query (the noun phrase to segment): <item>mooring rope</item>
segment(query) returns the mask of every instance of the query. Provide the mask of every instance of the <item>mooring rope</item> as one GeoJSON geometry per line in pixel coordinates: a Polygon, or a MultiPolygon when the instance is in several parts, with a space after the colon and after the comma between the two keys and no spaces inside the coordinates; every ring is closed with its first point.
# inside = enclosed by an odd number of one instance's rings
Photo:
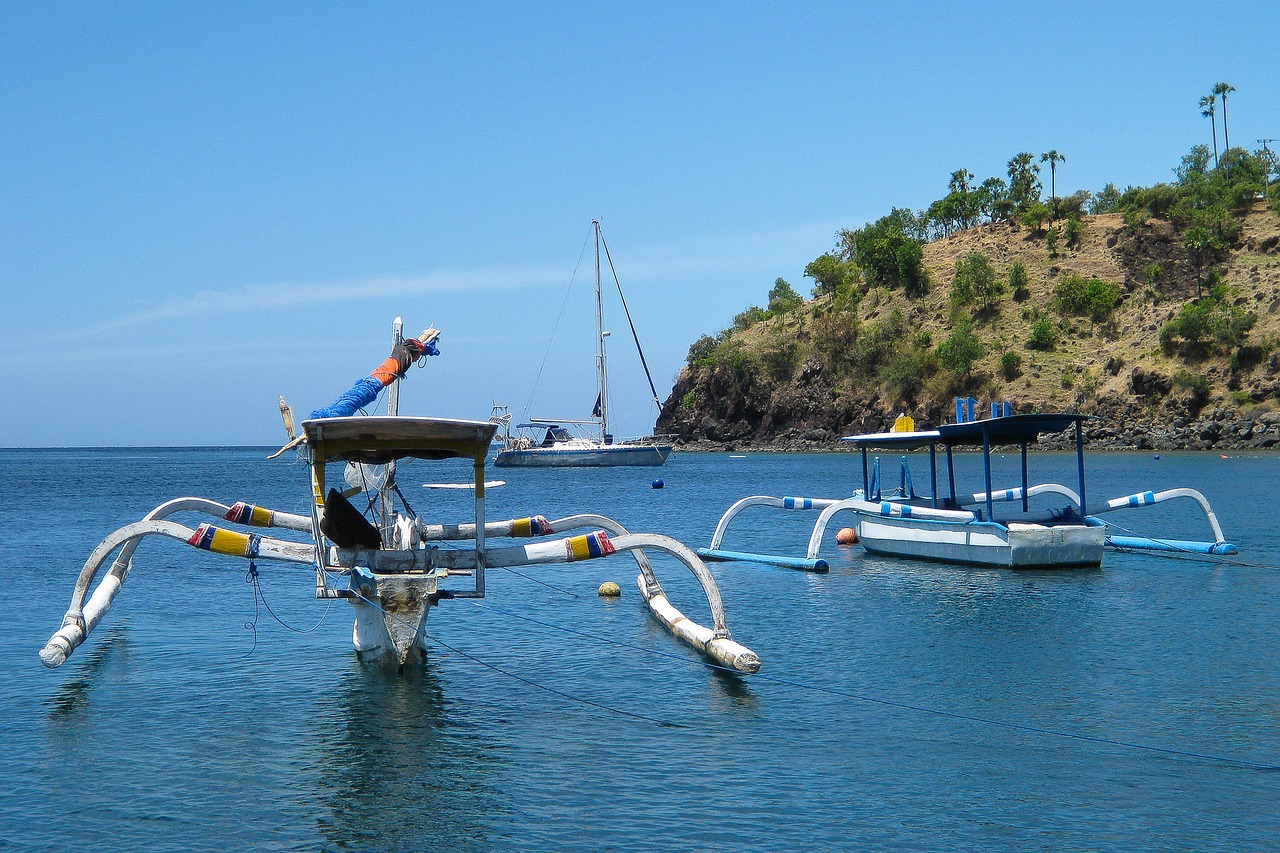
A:
{"type": "Polygon", "coordinates": [[[289,625],[277,615],[268,602],[260,582],[260,574],[256,566],[255,559],[258,555],[258,547],[261,537],[250,533],[249,552],[249,565],[245,575],[245,582],[253,587],[255,611],[253,620],[245,623],[245,628],[253,632],[253,645],[245,657],[251,655],[256,648],[257,640],[256,626],[260,615],[259,601],[276,622],[289,631],[300,634],[308,634],[317,630],[324,622],[332,606],[332,599],[328,599],[325,610],[317,622],[309,629],[302,629],[289,625]]]}
{"type": "MultiPolygon", "coordinates": [[[[903,702],[806,683],[755,672],[751,677],[752,681],[762,680],[796,688],[833,695],[879,705],[1031,733],[1077,740],[1112,746],[1238,765],[1259,769],[1280,771],[1280,765],[1121,740],[999,720],[960,712],[903,702]]],[[[473,605],[486,608],[551,629],[686,663],[693,663],[741,677],[736,670],[706,661],[690,661],[688,657],[641,646],[576,629],[550,623],[513,611],[472,600],[473,605]]]]}
{"type": "MultiPolygon", "coordinates": [[[[446,643],[433,634],[423,632],[424,636],[446,649],[484,667],[535,688],[566,699],[620,715],[637,719],[667,728],[688,728],[683,724],[669,721],[629,711],[574,695],[564,691],[544,685],[490,663],[446,643]]],[[[355,596],[383,614],[405,626],[416,630],[416,626],[394,614],[390,613],[375,602],[357,591],[355,596]]]]}

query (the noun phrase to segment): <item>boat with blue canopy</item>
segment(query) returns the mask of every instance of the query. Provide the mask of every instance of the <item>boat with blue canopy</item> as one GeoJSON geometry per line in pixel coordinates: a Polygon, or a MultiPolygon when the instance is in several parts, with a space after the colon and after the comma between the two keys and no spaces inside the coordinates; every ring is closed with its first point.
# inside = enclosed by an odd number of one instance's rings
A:
{"type": "Polygon", "coordinates": [[[862,481],[847,498],[776,497],[759,495],[740,499],[720,519],[708,548],[698,550],[703,559],[756,561],[815,571],[827,571],[829,563],[819,556],[825,532],[833,517],[842,512],[852,515],[855,537],[868,552],[930,561],[1016,568],[1046,568],[1101,565],[1104,547],[1224,555],[1237,553],[1236,547],[1227,541],[1207,499],[1197,490],[1186,488],[1142,492],[1091,504],[1086,491],[1083,426],[1092,417],[1075,413],[1011,414],[1007,404],[993,406],[992,418],[973,419],[973,399],[957,400],[957,422],[928,430],[916,430],[910,418],[900,418],[893,431],[848,436],[842,439],[861,453],[862,481]],[[731,522],[745,509],[758,506],[819,511],[804,558],[725,550],[723,543],[731,522]],[[1152,506],[1173,499],[1190,499],[1201,507],[1214,539],[1206,541],[1158,539],[1115,530],[1097,516],[1118,510],[1152,506]],[[1073,431],[1077,477],[1071,485],[1029,482],[1028,448],[1043,434],[1054,434],[1073,431]],[[917,494],[906,456],[900,458],[897,484],[886,483],[876,451],[904,453],[925,450],[928,454],[929,493],[917,494]],[[983,490],[971,493],[957,492],[954,450],[962,447],[982,450],[983,490]],[[997,488],[992,484],[992,448],[1014,446],[1020,449],[1021,481],[1014,487],[997,488]],[[939,448],[945,456],[945,490],[939,487],[939,448]]]}

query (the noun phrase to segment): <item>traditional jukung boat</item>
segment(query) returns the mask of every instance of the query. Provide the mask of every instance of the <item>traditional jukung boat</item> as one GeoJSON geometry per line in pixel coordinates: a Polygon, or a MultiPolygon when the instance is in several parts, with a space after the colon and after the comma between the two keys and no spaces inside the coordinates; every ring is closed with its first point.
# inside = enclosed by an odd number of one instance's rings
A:
{"type": "Polygon", "coordinates": [[[1238,552],[1234,545],[1227,542],[1206,497],[1190,488],[1140,492],[1094,504],[1087,504],[1082,426],[1089,416],[1071,413],[1007,415],[1007,408],[994,407],[992,419],[972,420],[972,400],[957,400],[957,422],[918,432],[908,418],[902,418],[896,431],[850,436],[843,438],[862,453],[862,483],[849,498],[825,498],[753,496],[735,502],[718,522],[709,547],[697,551],[704,559],[755,561],[820,572],[830,567],[819,555],[827,525],[837,513],[850,512],[858,541],[871,553],[950,563],[1021,568],[1100,566],[1105,545],[1139,550],[1174,551],[1224,555],[1238,552]],[[804,558],[724,550],[721,546],[731,521],[745,509],[756,506],[819,511],[804,558]],[[1096,516],[1121,509],[1152,506],[1176,498],[1192,499],[1203,511],[1215,539],[1209,542],[1157,539],[1115,532],[1096,516]],[[1077,476],[1074,488],[1054,483],[1029,485],[1027,449],[1042,435],[1073,429],[1075,439],[1077,476]],[[901,452],[928,448],[930,494],[916,494],[906,458],[902,458],[897,486],[889,487],[882,481],[879,457],[869,460],[869,450],[901,452]],[[954,448],[981,447],[985,490],[970,494],[956,493],[954,448]],[[1011,488],[991,487],[991,448],[1010,445],[1021,447],[1021,485],[1011,488]],[[937,447],[945,449],[948,495],[938,494],[937,447]],[[1031,508],[1029,500],[1038,497],[1066,499],[1066,505],[1031,508]]]}
{"type": "Polygon", "coordinates": [[[422,662],[429,642],[424,629],[429,610],[441,601],[485,597],[485,570],[580,561],[629,553],[639,569],[637,584],[649,612],[677,638],[718,665],[743,673],[758,671],[760,658],[730,637],[718,588],[703,562],[687,547],[668,536],[630,532],[612,519],[590,513],[549,520],[540,515],[494,522],[485,517],[485,463],[497,426],[493,422],[398,416],[398,381],[412,363],[433,351],[437,333],[430,329],[417,339],[404,339],[397,317],[392,356],[332,406],[312,413],[295,437],[287,406],[280,404],[294,446],[309,462],[308,515],[292,514],[242,502],[227,505],[195,496],[172,500],[105,538],[84,563],[62,624],[39,654],[46,667],[58,667],[80,645],[108,611],[132,568],[135,549],[146,536],[168,537],[200,549],[248,561],[250,574],[256,576],[256,561],[272,560],[314,568],[316,599],[346,599],[355,607],[354,646],[361,659],[396,670],[422,662]],[[474,475],[474,518],[470,523],[446,524],[420,518],[409,509],[395,481],[397,463],[407,460],[469,459],[474,475]],[[713,626],[695,624],[668,602],[645,551],[668,554],[694,574],[708,601],[713,626]],[[206,522],[192,528],[168,519],[179,512],[203,513],[246,528],[270,528],[307,535],[307,541],[274,537],[206,522]],[[354,411],[373,402],[384,387],[388,388],[388,416],[354,416],[354,411]],[[346,489],[333,488],[325,474],[330,465],[343,466],[346,489]],[[529,544],[489,545],[489,539],[525,537],[540,540],[529,544]],[[579,535],[545,538],[575,530],[589,531],[579,535]],[[113,552],[117,556],[104,575],[101,570],[113,552]]]}

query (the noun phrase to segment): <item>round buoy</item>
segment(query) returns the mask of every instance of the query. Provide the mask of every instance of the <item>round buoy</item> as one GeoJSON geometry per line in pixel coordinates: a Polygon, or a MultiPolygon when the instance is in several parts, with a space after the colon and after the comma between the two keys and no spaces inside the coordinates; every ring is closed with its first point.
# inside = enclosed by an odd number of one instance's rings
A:
{"type": "Polygon", "coordinates": [[[617,583],[610,581],[606,581],[600,585],[598,592],[599,596],[609,598],[621,596],[621,589],[617,583]]]}
{"type": "Polygon", "coordinates": [[[836,542],[840,545],[850,545],[858,543],[858,536],[853,528],[846,527],[840,529],[836,535],[836,542]]]}
{"type": "Polygon", "coordinates": [[[653,489],[660,489],[664,488],[664,481],[661,479],[654,479],[651,484],[653,489]]]}

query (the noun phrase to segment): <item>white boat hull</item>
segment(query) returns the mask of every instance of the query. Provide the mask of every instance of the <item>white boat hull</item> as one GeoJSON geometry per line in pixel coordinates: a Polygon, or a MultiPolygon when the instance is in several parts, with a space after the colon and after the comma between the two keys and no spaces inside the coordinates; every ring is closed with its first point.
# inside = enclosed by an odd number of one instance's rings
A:
{"type": "Polygon", "coordinates": [[[961,522],[865,515],[858,513],[858,534],[864,547],[874,553],[936,561],[1017,568],[1087,566],[1101,565],[1105,530],[1101,523],[1048,525],[1011,523],[1007,525],[985,522],[961,522]]]}
{"type": "Polygon", "coordinates": [[[352,600],[356,615],[353,633],[353,644],[359,658],[370,664],[393,670],[419,665],[426,659],[425,625],[429,609],[436,601],[437,579],[433,573],[377,574],[361,569],[353,572],[352,587],[356,594],[352,600]]]}
{"type": "Polygon", "coordinates": [[[664,465],[672,450],[670,445],[603,445],[590,448],[534,448],[500,451],[494,462],[495,467],[584,467],[659,466],[664,465]]]}

